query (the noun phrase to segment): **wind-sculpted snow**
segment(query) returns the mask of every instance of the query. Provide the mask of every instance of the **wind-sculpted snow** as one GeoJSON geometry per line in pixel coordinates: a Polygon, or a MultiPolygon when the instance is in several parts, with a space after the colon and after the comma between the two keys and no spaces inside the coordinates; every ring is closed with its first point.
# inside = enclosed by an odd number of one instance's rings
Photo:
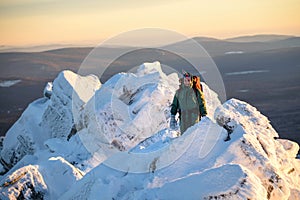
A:
{"type": "Polygon", "coordinates": [[[237,128],[242,129],[246,134],[237,142],[233,142],[228,150],[227,155],[224,155],[228,162],[237,163],[241,164],[256,174],[261,180],[262,184],[266,189],[268,193],[267,197],[273,199],[279,198],[288,199],[295,187],[299,193],[300,174],[299,173],[300,168],[299,163],[299,159],[295,159],[299,148],[298,144],[289,140],[278,139],[278,134],[272,127],[267,118],[260,113],[253,107],[246,103],[232,98],[216,111],[216,119],[218,123],[232,130],[234,135],[237,128]]]}
{"type": "Polygon", "coordinates": [[[42,125],[46,127],[51,137],[67,137],[71,131],[74,124],[78,119],[77,118],[79,111],[83,109],[84,104],[93,96],[96,90],[100,87],[100,83],[98,78],[94,76],[84,77],[84,78],[77,75],[70,71],[62,71],[57,78],[53,83],[53,89],[49,105],[43,115],[42,125]]]}
{"type": "Polygon", "coordinates": [[[136,74],[130,73],[121,73],[114,76],[97,91],[94,97],[87,104],[83,112],[81,126],[86,129],[79,133],[86,147],[89,151],[98,155],[100,160],[104,160],[115,153],[121,151],[126,151],[137,145],[141,141],[168,127],[169,109],[175,90],[178,88],[178,78],[173,74],[167,76],[161,70],[159,62],[152,64],[147,64],[141,65],[136,74]]]}
{"type": "Polygon", "coordinates": [[[198,199],[249,199],[253,198],[254,199],[258,196],[266,196],[266,190],[262,186],[259,179],[256,176],[239,165],[232,165],[228,164],[220,167],[214,168],[209,169],[200,173],[193,173],[179,179],[169,182],[165,184],[160,187],[152,184],[149,188],[145,190],[141,190],[134,193],[134,199],[159,199],[163,200],[172,199],[190,199],[188,200],[198,199]]]}
{"type": "Polygon", "coordinates": [[[8,175],[1,179],[0,183],[1,187],[1,190],[0,199],[43,199],[47,192],[47,185],[46,185],[40,172],[39,171],[38,166],[28,165],[28,166],[20,168],[15,171],[10,175],[8,175]]]}
{"type": "Polygon", "coordinates": [[[78,113],[89,99],[93,96],[95,92],[100,86],[99,79],[93,76],[82,77],[70,71],[62,71],[54,81],[53,83],[52,91],[50,86],[51,84],[47,84],[44,94],[47,94],[47,97],[39,99],[30,104],[19,119],[7,133],[3,144],[3,148],[1,152],[1,162],[7,170],[14,166],[16,163],[26,155],[33,154],[40,149],[45,149],[44,143],[47,139],[54,138],[67,138],[71,133],[77,115],[73,113],[78,113]]]}
{"type": "MultiPolygon", "coordinates": [[[[273,132],[266,133],[270,140],[277,144],[271,148],[278,148],[280,153],[277,153],[277,162],[270,162],[269,158],[264,158],[256,148],[246,141],[250,138],[254,141],[259,140],[250,132],[246,132],[242,125],[238,123],[231,134],[231,140],[227,142],[222,141],[227,136],[227,131],[207,118],[187,130],[187,132],[178,138],[173,138],[166,132],[158,134],[135,147],[130,153],[145,153],[150,156],[141,163],[138,159],[127,162],[119,158],[116,154],[108,159],[108,163],[113,159],[119,160],[119,165],[135,168],[145,167],[148,172],[144,173],[133,173],[111,169],[109,165],[103,164],[95,168],[76,184],[73,189],[65,193],[61,199],[79,199],[83,198],[92,199],[100,196],[104,199],[226,199],[287,199],[299,196],[299,161],[294,158],[299,148],[296,143],[283,140],[278,141],[272,138],[273,132]],[[163,168],[158,167],[173,155],[166,156],[165,152],[174,154],[179,151],[184,151],[178,159],[163,168]],[[147,153],[160,151],[160,157],[153,157],[147,153]],[[283,143],[288,151],[283,151],[283,143]],[[208,134],[207,129],[215,130],[208,134]]],[[[256,127],[262,130],[269,126],[269,122],[256,127]]],[[[259,121],[262,115],[257,112],[252,117],[259,121]]],[[[226,103],[232,102],[246,104],[236,100],[232,100],[226,103]]],[[[236,113],[241,108],[236,107],[236,113]]],[[[250,120],[247,125],[253,125],[250,120]]],[[[250,109],[254,108],[247,104],[250,109]]]]}
{"type": "Polygon", "coordinates": [[[0,199],[56,199],[63,194],[66,190],[70,189],[73,184],[78,180],[82,178],[83,173],[68,162],[64,158],[60,157],[51,157],[51,155],[46,152],[40,153],[35,154],[35,156],[27,155],[20,161],[6,174],[2,178],[0,183],[1,189],[0,199]]]}
{"type": "Polygon", "coordinates": [[[204,93],[209,114],[179,137],[178,131],[169,129],[170,105],[179,83],[177,74],[166,75],[162,70],[159,62],[142,64],[135,73],[120,73],[115,75],[100,87],[100,81],[94,76],[82,77],[69,71],[64,71],[54,80],[53,84],[48,84],[44,91],[45,97],[30,104],[23,114],[6,135],[1,153],[2,173],[0,190],[1,198],[13,199],[19,198],[35,199],[37,194],[42,199],[213,199],[297,199],[300,195],[300,166],[299,159],[295,159],[299,147],[296,143],[279,138],[278,134],[272,127],[268,119],[250,105],[239,100],[231,99],[221,105],[216,93],[203,83],[204,93]]]}

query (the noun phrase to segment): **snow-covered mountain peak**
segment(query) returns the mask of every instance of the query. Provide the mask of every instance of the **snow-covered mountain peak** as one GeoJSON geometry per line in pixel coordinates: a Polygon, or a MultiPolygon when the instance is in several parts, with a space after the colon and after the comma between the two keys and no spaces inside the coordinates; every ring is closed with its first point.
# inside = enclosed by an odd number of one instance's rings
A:
{"type": "Polygon", "coordinates": [[[87,102],[101,86],[101,84],[99,80],[95,75],[91,75],[84,77],[78,75],[71,71],[67,70],[60,72],[58,76],[55,80],[54,80],[52,88],[53,88],[53,92],[57,95],[61,97],[63,104],[67,104],[68,99],[66,101],[62,95],[63,95],[72,100],[75,105],[75,106],[79,106],[75,104],[83,104],[87,102]],[[81,102],[76,102],[79,101],[81,102]]]}
{"type": "Polygon", "coordinates": [[[149,63],[145,63],[139,66],[138,70],[137,68],[137,73],[135,73],[139,76],[142,76],[150,73],[157,72],[163,77],[161,78],[165,78],[166,76],[164,72],[162,70],[161,65],[159,61],[155,61],[157,62],[149,63]]]}
{"type": "MultiPolygon", "coordinates": [[[[263,115],[254,107],[245,102],[235,99],[231,99],[224,103],[222,107],[219,107],[215,113],[215,117],[217,120],[223,127],[224,124],[227,128],[232,129],[239,124],[243,126],[244,128],[248,128],[247,126],[251,125],[256,126],[268,126],[266,127],[267,129],[270,125],[269,124],[269,120],[263,115]]],[[[276,134],[272,137],[278,137],[278,133],[274,132],[276,134]]],[[[252,128],[254,127],[248,127],[250,128],[248,129],[252,128]]]]}
{"type": "Polygon", "coordinates": [[[115,75],[102,85],[95,75],[84,77],[69,71],[62,71],[55,80],[47,85],[44,92],[46,96],[31,103],[19,119],[8,132],[3,142],[1,156],[0,199],[7,199],[117,199],[297,199],[300,195],[300,161],[295,158],[299,148],[298,144],[287,140],[278,139],[278,134],[272,127],[268,119],[255,108],[247,103],[236,99],[231,99],[221,105],[217,94],[202,82],[208,111],[208,115],[179,137],[177,131],[169,129],[170,105],[179,83],[177,74],[165,74],[159,62],[141,64],[135,73],[120,73],[115,75]]]}

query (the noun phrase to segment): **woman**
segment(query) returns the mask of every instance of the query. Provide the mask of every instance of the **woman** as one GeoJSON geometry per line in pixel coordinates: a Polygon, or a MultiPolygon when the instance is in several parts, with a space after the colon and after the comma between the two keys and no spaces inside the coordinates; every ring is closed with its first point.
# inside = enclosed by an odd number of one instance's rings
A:
{"type": "Polygon", "coordinates": [[[180,129],[182,135],[188,128],[201,120],[201,116],[206,116],[207,114],[206,106],[204,98],[203,93],[200,88],[196,86],[193,88],[192,76],[188,73],[184,73],[182,82],[180,88],[177,90],[173,99],[173,102],[171,106],[171,117],[170,126],[173,130],[174,129],[176,125],[175,115],[176,115],[178,111],[180,115],[180,129]]]}

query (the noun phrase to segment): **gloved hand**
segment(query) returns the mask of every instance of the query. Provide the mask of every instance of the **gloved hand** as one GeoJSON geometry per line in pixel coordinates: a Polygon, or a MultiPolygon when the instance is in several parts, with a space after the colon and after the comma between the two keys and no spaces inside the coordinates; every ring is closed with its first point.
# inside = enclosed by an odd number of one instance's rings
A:
{"type": "Polygon", "coordinates": [[[177,122],[175,118],[175,115],[171,115],[170,126],[171,129],[175,129],[177,124],[177,122]]]}

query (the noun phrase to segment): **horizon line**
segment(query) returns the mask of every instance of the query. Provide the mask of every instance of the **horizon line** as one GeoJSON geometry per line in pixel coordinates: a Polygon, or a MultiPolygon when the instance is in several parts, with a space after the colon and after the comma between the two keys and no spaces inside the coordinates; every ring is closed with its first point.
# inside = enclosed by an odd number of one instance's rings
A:
{"type": "MultiPolygon", "coordinates": [[[[1,45],[0,43],[0,53],[15,52],[40,52],[58,49],[69,48],[91,48],[96,47],[104,41],[107,39],[103,40],[99,41],[101,42],[94,40],[85,40],[69,42],[58,42],[39,44],[34,44],[12,45],[1,45]]],[[[238,41],[231,41],[246,38],[253,38],[261,36],[261,37],[265,36],[270,37],[287,37],[282,39],[277,39],[279,40],[283,40],[291,38],[295,38],[300,37],[300,35],[285,34],[267,33],[266,34],[262,33],[263,34],[247,34],[230,37],[223,38],[210,36],[205,36],[203,35],[187,37],[187,41],[189,39],[194,39],[201,38],[206,39],[233,42],[242,43],[244,42],[238,41]]],[[[106,47],[131,47],[131,46],[119,44],[112,44],[108,45],[103,45],[106,47]]],[[[273,40],[267,40],[265,41],[249,41],[252,42],[269,42],[273,40]]],[[[167,44],[165,45],[175,44],[175,43],[184,41],[186,40],[181,40],[183,41],[178,41],[173,43],[167,44]]]]}

